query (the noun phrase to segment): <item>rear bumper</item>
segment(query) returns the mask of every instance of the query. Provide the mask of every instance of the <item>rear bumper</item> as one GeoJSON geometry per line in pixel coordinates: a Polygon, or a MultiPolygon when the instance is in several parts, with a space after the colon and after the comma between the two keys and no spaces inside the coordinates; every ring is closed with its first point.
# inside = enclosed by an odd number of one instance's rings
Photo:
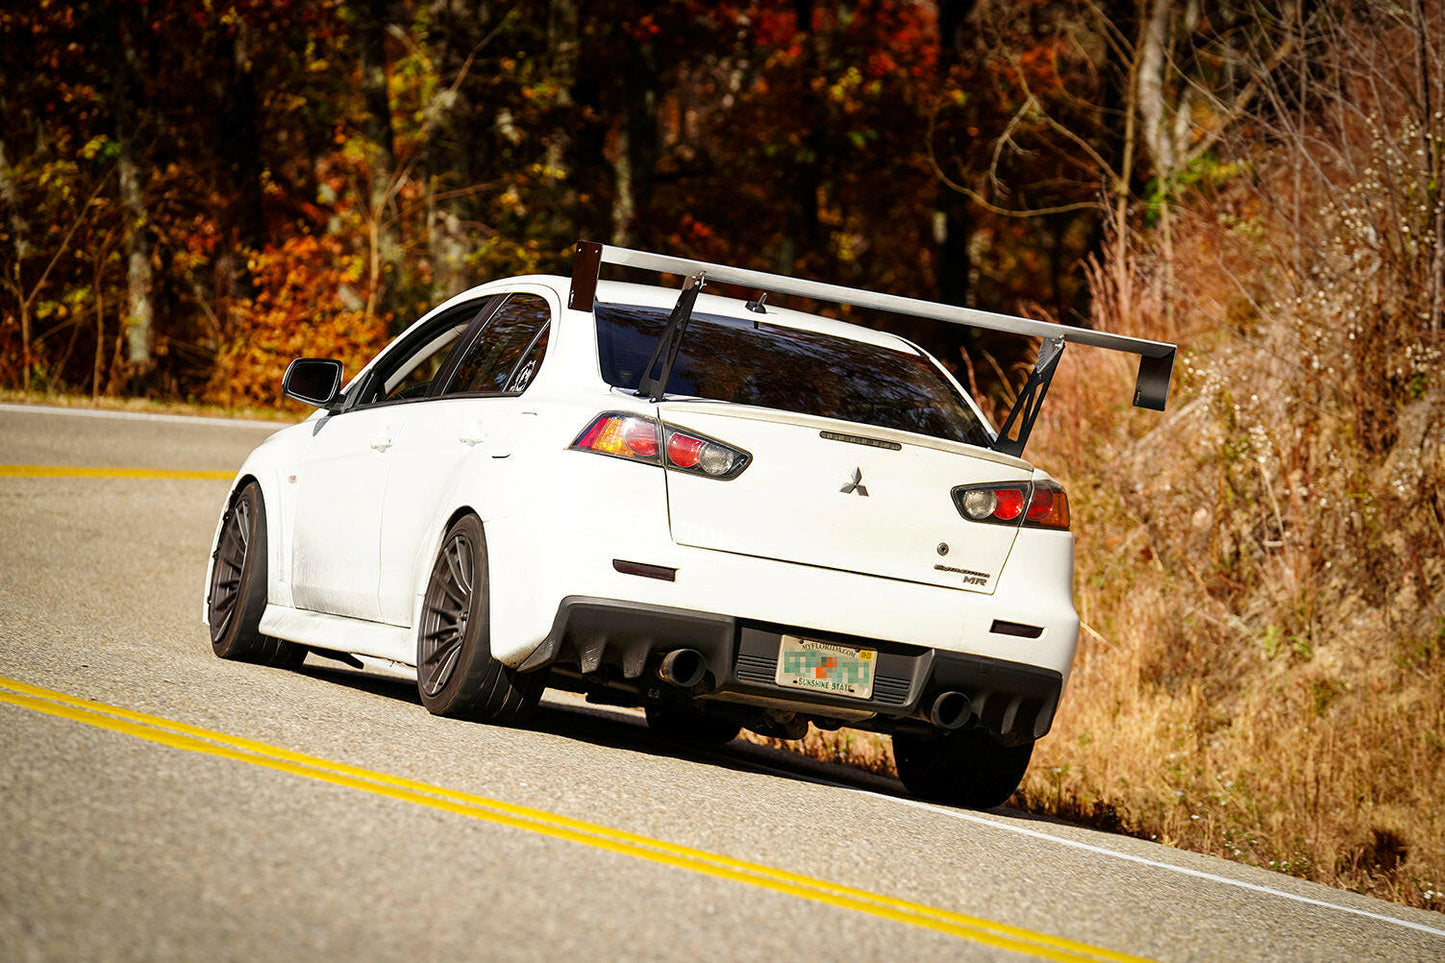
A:
{"type": "Polygon", "coordinates": [[[982,656],[754,621],[672,607],[572,596],[562,601],[547,639],[519,666],[524,672],[556,667],[605,678],[643,693],[661,685],[654,674],[663,654],[683,647],[703,653],[708,675],[691,693],[695,698],[753,706],[789,709],[815,717],[848,721],[869,721],[872,728],[893,729],[927,717],[928,709],[941,692],[961,692],[968,696],[978,723],[1011,743],[1040,738],[1049,731],[1064,683],[1063,674],[1051,669],[982,656]],[[865,700],[786,687],[774,682],[782,634],[879,650],[873,696],[865,700]]]}

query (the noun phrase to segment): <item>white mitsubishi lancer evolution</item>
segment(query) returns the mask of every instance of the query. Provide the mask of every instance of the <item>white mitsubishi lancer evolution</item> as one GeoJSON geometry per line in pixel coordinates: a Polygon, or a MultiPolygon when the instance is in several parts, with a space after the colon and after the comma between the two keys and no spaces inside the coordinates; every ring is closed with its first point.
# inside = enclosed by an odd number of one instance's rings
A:
{"type": "Polygon", "coordinates": [[[416,321],[343,388],[339,361],[296,359],[283,380],[284,393],[319,409],[308,419],[268,437],[239,469],[215,533],[204,611],[216,654],[225,658],[294,666],[307,654],[415,672],[422,703],[433,713],[507,724],[524,719],[547,686],[584,693],[595,702],[644,707],[649,725],[670,738],[718,744],[743,728],[785,738],[842,725],[891,733],[900,779],[919,796],[982,809],[1002,803],[1020,783],[1036,740],[1048,733],[1075,654],[1079,621],[1072,603],[1073,541],[1064,489],[1020,457],[1066,341],[1139,354],[1135,405],[1163,410],[1175,346],[582,241],[570,277],[526,276],[486,284],[454,297],[416,321]],[[903,337],[766,304],[770,292],[1042,338],[1036,367],[998,431],[939,363],[903,337]],[[684,278],[680,289],[598,280],[604,264],[684,278]]]}

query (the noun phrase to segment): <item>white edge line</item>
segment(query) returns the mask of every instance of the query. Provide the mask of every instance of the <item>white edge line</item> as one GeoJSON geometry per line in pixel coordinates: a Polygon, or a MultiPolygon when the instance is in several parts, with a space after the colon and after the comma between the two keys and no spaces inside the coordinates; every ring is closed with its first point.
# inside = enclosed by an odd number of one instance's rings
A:
{"type": "Polygon", "coordinates": [[[977,823],[1082,850],[1210,881],[1282,898],[1309,905],[1330,909],[1408,928],[1436,936],[1445,937],[1445,930],[1388,915],[1355,908],[1324,900],[1299,895],[1266,886],[1151,859],[1000,822],[984,817],[918,801],[883,795],[866,790],[854,790],[961,820],[977,823]]]}
{"type": "MultiPolygon", "coordinates": [[[[1147,858],[1073,840],[929,803],[876,792],[809,775],[800,775],[805,780],[842,789],[881,800],[897,803],[997,829],[1015,833],[1110,857],[1323,908],[1330,909],[1412,929],[1432,935],[1445,937],[1445,931],[1419,923],[1323,900],[1299,895],[1265,886],[1147,858]]],[[[792,778],[801,778],[799,773],[748,760],[749,764],[792,778]]]]}
{"type": "Polygon", "coordinates": [[[50,415],[69,415],[73,416],[190,424],[201,424],[258,429],[280,430],[296,422],[275,422],[244,419],[231,419],[219,417],[138,412],[5,403],[0,403],[0,412],[11,412],[50,415]]]}

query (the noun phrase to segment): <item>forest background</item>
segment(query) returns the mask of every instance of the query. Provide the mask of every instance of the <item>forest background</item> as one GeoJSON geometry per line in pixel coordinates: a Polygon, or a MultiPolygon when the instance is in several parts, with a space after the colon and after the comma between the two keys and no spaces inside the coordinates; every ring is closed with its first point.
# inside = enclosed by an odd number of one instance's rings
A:
{"type": "MultiPolygon", "coordinates": [[[[702,2],[698,0],[39,0],[0,7],[0,386],[15,394],[187,400],[234,408],[280,408],[279,375],[295,355],[338,356],[351,371],[427,305],[490,277],[568,269],[573,242],[588,238],[1181,343],[1169,412],[1129,411],[1127,362],[1087,348],[1068,352],[1030,451],[1066,483],[1075,506],[1082,641],[1070,693],[1015,803],[1432,909],[1445,910],[1445,394],[1440,375],[1445,277],[1445,17],[1435,0],[937,0],[702,2]]],[[[995,413],[1006,409],[1032,361],[1032,346],[865,317],[925,341],[995,413]]],[[[887,740],[848,732],[810,736],[799,749],[889,771],[887,740]]]]}

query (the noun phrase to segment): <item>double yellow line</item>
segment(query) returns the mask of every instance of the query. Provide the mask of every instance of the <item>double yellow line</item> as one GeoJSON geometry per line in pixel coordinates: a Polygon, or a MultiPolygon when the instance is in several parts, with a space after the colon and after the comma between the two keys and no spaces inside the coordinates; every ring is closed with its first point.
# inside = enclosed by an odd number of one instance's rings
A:
{"type": "Polygon", "coordinates": [[[194,469],[165,469],[125,467],[24,465],[0,464],[0,477],[54,478],[60,477],[188,479],[215,480],[230,480],[236,473],[227,471],[194,469]]]}
{"type": "Polygon", "coordinates": [[[114,731],[170,747],[243,762],[624,855],[944,933],[978,943],[1056,961],[1136,961],[1140,958],[1037,932],[861,890],[537,810],[298,753],[246,739],[63,694],[0,677],[0,702],[114,731]]]}

